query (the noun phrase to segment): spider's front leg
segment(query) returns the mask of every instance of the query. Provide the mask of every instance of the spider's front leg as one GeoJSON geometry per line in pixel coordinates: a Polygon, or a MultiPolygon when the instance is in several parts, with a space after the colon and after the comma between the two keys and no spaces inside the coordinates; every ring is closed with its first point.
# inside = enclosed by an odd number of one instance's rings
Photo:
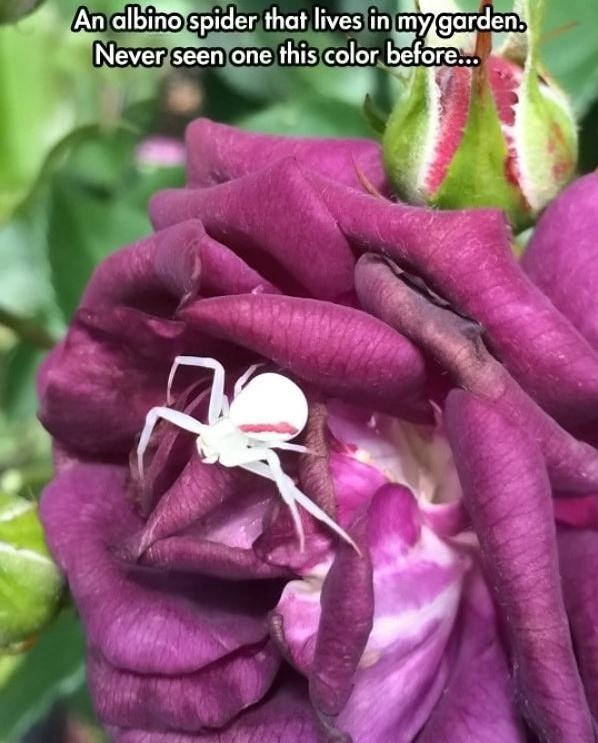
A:
{"type": "Polygon", "coordinates": [[[224,409],[228,414],[228,400],[224,394],[225,382],[225,370],[221,363],[214,359],[209,357],[181,356],[177,356],[172,365],[169,375],[167,389],[167,404],[172,405],[172,397],[171,393],[175,375],[177,370],[181,366],[188,366],[209,369],[214,371],[214,376],[210,396],[208,412],[208,422],[211,426],[218,420],[224,409]]]}
{"type": "Polygon", "coordinates": [[[192,417],[186,414],[167,407],[158,406],[153,408],[147,413],[144,426],[138,443],[137,452],[137,459],[139,475],[143,480],[143,459],[153,431],[158,421],[162,419],[167,421],[182,429],[199,436],[205,431],[206,426],[192,417]]]}
{"type": "Polygon", "coordinates": [[[265,365],[264,361],[252,365],[238,378],[234,386],[233,395],[233,399],[237,397],[240,393],[245,385],[257,369],[265,365]]]}
{"type": "Polygon", "coordinates": [[[296,506],[301,506],[317,520],[323,523],[354,548],[357,553],[361,555],[361,551],[357,545],[344,529],[335,522],[327,513],[311,500],[296,486],[291,478],[283,470],[278,456],[272,449],[265,447],[248,447],[237,459],[234,466],[238,466],[246,470],[275,482],[283,500],[289,507],[300,543],[300,548],[303,552],[305,541],[303,526],[296,506]]]}

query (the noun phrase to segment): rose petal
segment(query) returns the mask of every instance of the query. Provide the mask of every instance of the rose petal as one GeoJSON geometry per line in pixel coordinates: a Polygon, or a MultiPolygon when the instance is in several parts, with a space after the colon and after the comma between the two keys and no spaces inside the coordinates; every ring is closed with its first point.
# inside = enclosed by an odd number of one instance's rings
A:
{"type": "Polygon", "coordinates": [[[487,589],[479,575],[475,574],[469,579],[458,619],[459,630],[455,639],[458,647],[451,672],[450,680],[439,701],[418,738],[418,743],[435,743],[449,740],[453,743],[464,743],[486,740],[496,743],[525,743],[527,737],[514,702],[514,694],[507,658],[500,644],[494,611],[487,589]]]}
{"type": "Polygon", "coordinates": [[[598,348],[598,313],[596,299],[598,292],[598,265],[596,258],[598,247],[598,174],[592,173],[577,180],[552,202],[538,223],[522,259],[522,266],[534,282],[570,320],[594,348],[598,348]]]}
{"type": "Polygon", "coordinates": [[[268,135],[249,132],[202,118],[194,121],[188,126],[186,134],[188,184],[193,187],[211,185],[238,178],[268,166],[280,159],[295,157],[298,162],[348,186],[364,189],[360,173],[378,190],[386,192],[387,186],[379,144],[367,139],[297,138],[268,135]]]}
{"type": "Polygon", "coordinates": [[[574,526],[578,528],[586,528],[598,530],[598,495],[586,496],[560,498],[555,499],[554,504],[555,517],[558,523],[569,526],[574,526]]]}
{"type": "Polygon", "coordinates": [[[141,555],[155,542],[175,534],[207,514],[234,494],[239,487],[239,479],[237,471],[223,467],[218,464],[204,464],[196,452],[193,452],[183,471],[160,500],[148,519],[139,536],[137,555],[141,555]]]}
{"type": "Polygon", "coordinates": [[[596,592],[596,577],[598,570],[598,531],[566,530],[561,531],[558,539],[563,591],[581,674],[585,686],[587,698],[594,717],[598,719],[598,599],[596,592]]]}
{"type": "MultiPolygon", "coordinates": [[[[354,674],[339,674],[343,683],[333,685],[333,701],[353,683],[351,695],[336,721],[336,727],[350,734],[355,741],[366,740],[370,743],[413,740],[440,698],[449,670],[449,658],[445,656],[458,609],[463,574],[469,564],[467,559],[436,537],[430,529],[422,524],[416,501],[406,488],[388,484],[377,491],[368,507],[368,537],[373,568],[374,598],[373,628],[354,674]]],[[[273,631],[285,654],[302,672],[309,674],[313,665],[321,613],[319,588],[331,562],[323,562],[306,572],[306,580],[295,580],[286,585],[273,618],[273,631]]],[[[349,620],[336,623],[337,643],[344,647],[352,640],[349,620]]],[[[359,592],[346,590],[345,606],[362,599],[359,592]]],[[[335,663],[342,667],[344,657],[351,670],[352,646],[335,663]]]]}
{"type": "Polygon", "coordinates": [[[204,727],[219,727],[228,723],[241,711],[262,698],[271,684],[278,669],[280,659],[272,644],[268,643],[255,648],[246,648],[243,652],[231,655],[196,672],[170,677],[159,673],[142,675],[116,669],[108,663],[98,654],[92,652],[88,658],[88,678],[98,716],[106,723],[119,726],[155,730],[199,731],[204,727]]]}
{"type": "Polygon", "coordinates": [[[164,569],[198,573],[227,580],[244,580],[289,577],[293,574],[289,570],[263,562],[253,550],[233,547],[193,536],[179,536],[159,540],[151,546],[143,556],[143,564],[164,569]]]}
{"type": "Polygon", "coordinates": [[[131,307],[161,316],[169,316],[182,304],[197,295],[200,289],[203,295],[244,293],[255,290],[276,291],[274,287],[231,251],[208,236],[199,220],[190,220],[160,231],[109,256],[95,269],[81,301],[81,306],[93,310],[122,306],[131,307]]]}
{"type": "Polygon", "coordinates": [[[464,497],[479,539],[489,580],[508,630],[515,661],[515,679],[518,687],[522,712],[543,739],[594,741],[593,727],[573,653],[568,623],[561,594],[556,547],[556,538],[549,483],[540,451],[528,435],[509,421],[490,403],[465,392],[455,390],[449,394],[446,405],[446,425],[464,491],[464,497]]]}
{"type": "Polygon", "coordinates": [[[327,414],[326,404],[312,401],[309,407],[309,416],[304,436],[304,444],[309,450],[309,454],[302,455],[299,461],[299,468],[298,472],[301,490],[331,516],[335,516],[336,506],[334,486],[330,469],[330,447],[328,439],[327,414]]]}
{"type": "Polygon", "coordinates": [[[345,239],[339,232],[335,221],[294,160],[288,157],[266,169],[231,182],[204,189],[181,189],[161,192],[152,199],[150,209],[153,225],[159,229],[193,218],[201,219],[209,235],[231,248],[276,285],[293,293],[308,292],[317,298],[335,298],[350,292],[352,287],[354,258],[345,239]]]}
{"type": "Polygon", "coordinates": [[[191,581],[166,572],[161,573],[123,562],[116,552],[119,544],[141,528],[141,522],[132,511],[125,494],[125,468],[98,465],[77,465],[62,473],[44,491],[41,504],[41,517],[48,534],[49,546],[67,576],[90,642],[110,664],[134,673],[168,675],[194,672],[246,646],[263,641],[266,631],[263,615],[272,600],[271,590],[257,588],[249,595],[241,589],[194,576],[191,581]]]}
{"type": "Polygon", "coordinates": [[[467,559],[439,539],[422,522],[416,501],[410,491],[401,486],[387,484],[377,492],[369,508],[369,538],[373,572],[375,605],[373,628],[354,680],[354,689],[337,722],[338,727],[351,733],[355,741],[365,740],[377,743],[410,741],[414,739],[440,698],[449,670],[449,658],[446,653],[457,614],[463,574],[468,565],[467,559]]]}
{"type": "Polygon", "coordinates": [[[360,248],[388,254],[406,270],[414,270],[459,310],[480,322],[499,356],[522,386],[547,410],[561,419],[571,422],[594,419],[598,401],[598,355],[572,325],[532,283],[515,260],[511,247],[512,237],[502,212],[488,210],[438,211],[408,206],[369,196],[309,172],[309,180],[338,223],[340,229],[350,242],[360,248]]]}
{"type": "MultiPolygon", "coordinates": [[[[167,332],[172,326],[171,321],[155,320],[145,326],[146,343],[152,346],[154,357],[151,361],[145,356],[132,354],[128,346],[94,326],[88,312],[85,317],[75,318],[67,336],[49,355],[42,366],[38,380],[38,392],[40,399],[39,417],[45,427],[60,441],[80,452],[127,455],[135,435],[139,432],[146,413],[151,407],[165,400],[165,383],[171,361],[180,349],[179,338],[160,334],[160,324],[167,332]],[[151,345],[147,333],[152,337],[151,345]]],[[[184,327],[179,323],[173,326],[179,336],[184,327]]]]}
{"type": "Polygon", "coordinates": [[[411,410],[415,396],[421,389],[425,379],[425,363],[414,346],[378,320],[360,311],[323,301],[268,295],[239,295],[235,297],[222,297],[195,302],[181,313],[181,318],[193,327],[248,348],[275,362],[299,377],[330,393],[390,411],[411,410]]]}
{"type": "Polygon", "coordinates": [[[577,441],[542,410],[519,386],[506,370],[486,349],[475,324],[457,315],[448,308],[439,306],[403,281],[387,263],[372,255],[360,257],[356,270],[356,287],[360,300],[364,307],[406,336],[419,347],[425,349],[440,366],[451,373],[456,383],[478,396],[492,401],[498,409],[528,433],[539,445],[544,455],[551,480],[555,488],[574,493],[590,493],[598,491],[598,451],[587,444],[577,441]]]}
{"type": "Polygon", "coordinates": [[[352,546],[344,542],[339,543],[334,560],[322,587],[321,596],[321,609],[313,660],[309,680],[310,697],[316,708],[326,715],[334,716],[339,714],[351,694],[353,686],[353,678],[372,628],[374,605],[372,565],[367,552],[367,518],[365,514],[355,521],[350,530],[351,536],[362,549],[363,554],[359,555],[352,546]]]}
{"type": "MultiPolygon", "coordinates": [[[[113,730],[115,743],[194,743],[199,740],[203,743],[251,743],[256,740],[265,743],[277,743],[297,741],[303,743],[321,743],[322,737],[312,709],[307,699],[307,692],[302,682],[297,679],[289,679],[271,696],[258,705],[246,710],[221,731],[204,731],[197,735],[185,735],[172,732],[168,733],[151,732],[139,730],[113,730]]],[[[337,743],[344,743],[339,736],[337,743]]]]}

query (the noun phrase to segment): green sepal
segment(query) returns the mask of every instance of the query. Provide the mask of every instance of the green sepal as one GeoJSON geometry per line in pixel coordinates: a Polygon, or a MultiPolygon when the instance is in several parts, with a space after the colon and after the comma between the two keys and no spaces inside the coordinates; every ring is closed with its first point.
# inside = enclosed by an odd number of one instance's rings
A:
{"type": "Polygon", "coordinates": [[[438,112],[433,110],[429,86],[434,84],[433,78],[434,70],[418,66],[413,72],[408,88],[393,109],[388,119],[382,142],[385,166],[390,181],[399,196],[413,202],[425,202],[425,194],[419,193],[418,185],[424,164],[426,142],[438,112]]]}
{"type": "Polygon", "coordinates": [[[386,114],[376,105],[371,96],[367,93],[362,108],[363,114],[369,125],[377,135],[382,136],[386,128],[388,118],[388,114],[386,114]]]}

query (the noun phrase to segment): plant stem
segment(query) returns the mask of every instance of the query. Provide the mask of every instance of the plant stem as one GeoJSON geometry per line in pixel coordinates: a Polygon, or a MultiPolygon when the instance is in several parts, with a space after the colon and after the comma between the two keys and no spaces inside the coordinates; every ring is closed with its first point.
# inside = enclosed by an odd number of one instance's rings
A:
{"type": "Polygon", "coordinates": [[[0,307],[0,325],[12,330],[21,340],[37,348],[44,350],[52,348],[56,344],[56,339],[44,328],[39,325],[34,321],[28,318],[21,317],[4,308],[0,307]]]}

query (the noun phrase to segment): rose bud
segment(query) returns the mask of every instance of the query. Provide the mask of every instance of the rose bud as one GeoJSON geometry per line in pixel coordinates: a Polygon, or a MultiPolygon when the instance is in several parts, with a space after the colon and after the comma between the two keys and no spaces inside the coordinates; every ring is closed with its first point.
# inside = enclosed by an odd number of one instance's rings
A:
{"type": "Polygon", "coordinates": [[[328,743],[565,740],[593,743],[596,678],[596,604],[591,583],[596,560],[598,449],[570,432],[581,425],[595,428],[598,393],[598,354],[592,344],[526,274],[511,252],[512,231],[498,210],[441,211],[389,201],[378,145],[362,140],[302,140],[251,134],[201,120],[187,132],[188,186],[156,195],[149,208],[156,232],[110,255],[94,272],[66,338],[48,356],[39,375],[40,417],[54,438],[57,475],[42,495],[41,512],[51,549],[64,572],[86,631],[90,688],[98,716],[116,743],[174,743],[197,740],[328,743]]]}
{"type": "Polygon", "coordinates": [[[35,503],[18,496],[0,493],[0,552],[2,556],[2,568],[0,578],[0,650],[15,650],[31,641],[37,632],[43,628],[53,616],[57,609],[62,595],[63,583],[59,570],[52,560],[46,546],[35,503]]]}
{"type": "MultiPolygon", "coordinates": [[[[389,117],[383,137],[384,157],[389,178],[398,195],[410,203],[427,204],[445,209],[488,206],[504,209],[517,232],[532,224],[539,213],[570,179],[575,171],[577,155],[577,134],[575,121],[565,94],[548,77],[539,59],[538,49],[543,3],[531,0],[520,4],[520,17],[528,24],[525,34],[513,34],[502,48],[492,54],[490,32],[479,32],[474,46],[466,36],[460,50],[464,59],[479,58],[480,65],[414,69],[407,91],[389,117]]],[[[443,46],[452,43],[441,38],[443,46]]],[[[484,0],[482,8],[492,5],[484,0]]]]}

